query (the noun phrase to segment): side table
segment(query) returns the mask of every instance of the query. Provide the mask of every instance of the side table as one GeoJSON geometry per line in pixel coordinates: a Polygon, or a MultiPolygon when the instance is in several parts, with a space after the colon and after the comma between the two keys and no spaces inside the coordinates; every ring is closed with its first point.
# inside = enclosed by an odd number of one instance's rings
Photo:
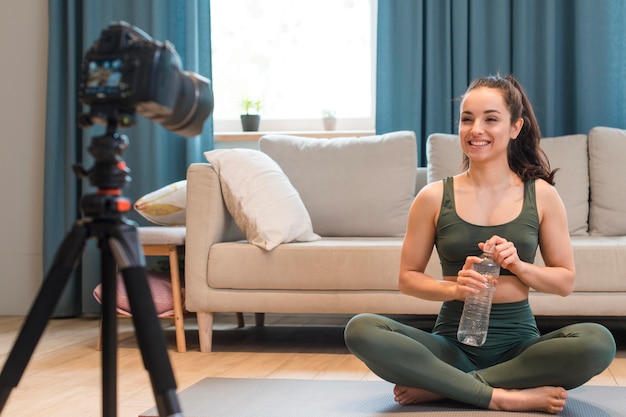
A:
{"type": "Polygon", "coordinates": [[[169,256],[171,284],[172,286],[173,316],[175,327],[177,348],[178,352],[186,352],[186,341],[184,325],[184,311],[181,288],[181,280],[179,266],[179,254],[184,253],[186,234],[186,227],[182,226],[170,227],[172,226],[148,226],[137,228],[139,236],[145,256],[169,256]]]}

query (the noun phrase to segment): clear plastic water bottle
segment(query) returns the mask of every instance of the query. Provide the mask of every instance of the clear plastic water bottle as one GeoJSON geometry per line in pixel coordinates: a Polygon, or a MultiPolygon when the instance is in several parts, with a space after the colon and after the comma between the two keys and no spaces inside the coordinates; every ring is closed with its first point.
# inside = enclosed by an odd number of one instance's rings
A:
{"type": "Polygon", "coordinates": [[[492,253],[484,251],[481,258],[483,262],[474,264],[473,269],[487,277],[486,288],[482,288],[478,293],[472,293],[467,295],[459,325],[457,335],[457,339],[462,343],[473,346],[481,346],[485,342],[487,335],[489,323],[489,319],[495,287],[491,281],[498,278],[500,271],[500,267],[492,257],[492,253]]]}

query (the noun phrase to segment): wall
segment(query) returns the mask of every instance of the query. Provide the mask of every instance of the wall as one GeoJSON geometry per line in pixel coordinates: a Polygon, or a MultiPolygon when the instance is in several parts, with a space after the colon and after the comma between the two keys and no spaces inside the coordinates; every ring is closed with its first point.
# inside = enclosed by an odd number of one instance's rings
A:
{"type": "Polygon", "coordinates": [[[0,3],[0,53],[3,59],[0,74],[0,195],[1,204],[0,219],[0,315],[26,315],[42,281],[43,169],[44,154],[48,19],[48,0],[5,0],[0,3]]]}

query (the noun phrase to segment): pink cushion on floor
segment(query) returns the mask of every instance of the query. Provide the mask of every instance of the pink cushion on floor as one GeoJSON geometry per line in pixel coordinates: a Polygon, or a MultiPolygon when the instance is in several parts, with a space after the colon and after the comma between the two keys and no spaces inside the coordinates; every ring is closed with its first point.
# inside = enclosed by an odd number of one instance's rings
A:
{"type": "MultiPolygon", "coordinates": [[[[147,276],[148,282],[154,302],[158,317],[163,317],[172,316],[174,312],[173,305],[172,286],[169,272],[153,271],[147,271],[147,276]]],[[[132,315],[128,298],[121,274],[117,275],[117,313],[129,316],[132,315]]],[[[93,291],[94,298],[100,303],[102,303],[101,296],[101,283],[93,291]]],[[[183,303],[184,305],[184,288],[181,288],[183,303]]]]}

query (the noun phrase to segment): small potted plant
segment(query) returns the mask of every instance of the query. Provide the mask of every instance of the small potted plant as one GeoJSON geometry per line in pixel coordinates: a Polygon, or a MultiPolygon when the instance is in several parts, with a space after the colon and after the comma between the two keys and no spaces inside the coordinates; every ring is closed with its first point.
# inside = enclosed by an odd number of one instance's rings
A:
{"type": "Polygon", "coordinates": [[[323,122],[324,130],[329,131],[335,130],[337,120],[336,117],[336,111],[334,110],[330,110],[326,109],[322,111],[322,120],[323,122]]]}
{"type": "Polygon", "coordinates": [[[243,132],[255,131],[259,130],[260,119],[261,101],[260,99],[254,100],[250,98],[244,98],[241,103],[242,109],[244,113],[240,115],[242,126],[243,132]]]}

